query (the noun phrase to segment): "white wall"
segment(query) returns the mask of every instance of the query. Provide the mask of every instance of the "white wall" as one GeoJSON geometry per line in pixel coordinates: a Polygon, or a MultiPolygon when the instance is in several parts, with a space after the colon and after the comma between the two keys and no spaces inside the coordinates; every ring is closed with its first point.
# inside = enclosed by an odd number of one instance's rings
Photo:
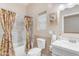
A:
{"type": "MultiPolygon", "coordinates": [[[[27,13],[26,12],[26,6],[18,3],[17,4],[15,3],[10,3],[12,4],[6,3],[0,3],[0,8],[1,8],[12,11],[16,13],[16,17],[15,22],[13,29],[13,40],[14,44],[19,45],[20,45],[24,44],[25,40],[25,31],[24,33],[25,29],[24,31],[24,25],[23,20],[24,22],[24,17],[27,13]]],[[[1,25],[0,28],[0,41],[2,37],[2,33],[3,34],[1,30],[1,25]]]]}

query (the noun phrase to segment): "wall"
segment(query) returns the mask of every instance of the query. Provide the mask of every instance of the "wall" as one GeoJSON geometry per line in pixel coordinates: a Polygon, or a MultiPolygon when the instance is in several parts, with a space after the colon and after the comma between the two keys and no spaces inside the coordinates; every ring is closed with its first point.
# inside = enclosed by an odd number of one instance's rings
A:
{"type": "Polygon", "coordinates": [[[33,30],[34,33],[37,32],[37,21],[38,13],[42,12],[43,11],[47,10],[47,4],[41,4],[37,3],[39,4],[30,4],[27,8],[28,10],[27,11],[28,15],[32,16],[34,21],[33,24],[34,26],[33,28],[34,32],[33,30]]]}
{"type": "MultiPolygon", "coordinates": [[[[47,33],[45,32],[45,33],[41,33],[42,32],[38,33],[38,31],[37,31],[37,25],[38,25],[38,14],[44,11],[47,11],[47,17],[49,13],[56,12],[57,11],[57,7],[58,5],[57,4],[51,4],[51,3],[49,4],[49,3],[38,3],[38,4],[30,4],[27,6],[27,13],[28,13],[28,15],[29,15],[33,17],[33,20],[34,20],[34,27],[33,28],[34,28],[34,31],[33,32],[34,32],[34,34],[36,34],[36,35],[41,35],[42,34],[43,37],[43,34],[47,34],[49,29],[50,30],[50,27],[52,27],[52,29],[53,31],[58,31],[58,29],[57,29],[57,24],[56,23],[55,24],[53,24],[50,26],[49,23],[47,22],[47,33]],[[40,34],[41,33],[41,34],[40,34]]],[[[47,18],[49,22],[49,20],[48,17],[47,18]]]]}
{"type": "MultiPolygon", "coordinates": [[[[27,7],[21,4],[20,4],[16,3],[18,4],[14,3],[9,4],[11,3],[0,3],[0,8],[4,8],[4,9],[12,11],[16,13],[16,17],[15,22],[13,29],[13,41],[15,46],[21,45],[24,44],[25,40],[25,34],[24,36],[25,33],[23,19],[24,21],[24,17],[26,14],[26,9],[25,8],[27,7]]],[[[3,31],[1,25],[0,27],[0,41],[2,38],[3,31]]]]}

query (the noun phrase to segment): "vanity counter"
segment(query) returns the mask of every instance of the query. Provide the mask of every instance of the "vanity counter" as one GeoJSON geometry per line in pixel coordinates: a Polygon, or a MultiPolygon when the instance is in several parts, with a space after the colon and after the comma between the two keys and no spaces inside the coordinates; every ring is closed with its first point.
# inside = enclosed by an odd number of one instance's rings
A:
{"type": "Polygon", "coordinates": [[[71,55],[75,56],[79,55],[79,43],[72,43],[67,40],[56,40],[56,41],[52,43],[52,52],[55,54],[60,55],[73,56],[71,55]]]}

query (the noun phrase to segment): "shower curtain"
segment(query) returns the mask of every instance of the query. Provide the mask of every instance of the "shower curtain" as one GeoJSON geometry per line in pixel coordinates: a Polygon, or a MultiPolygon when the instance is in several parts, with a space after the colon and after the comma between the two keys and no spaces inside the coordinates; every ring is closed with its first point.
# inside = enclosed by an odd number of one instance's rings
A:
{"type": "Polygon", "coordinates": [[[26,31],[26,45],[25,50],[27,53],[28,50],[32,48],[32,18],[28,16],[26,16],[25,15],[24,20],[26,31]]]}
{"type": "Polygon", "coordinates": [[[1,44],[0,48],[1,47],[0,51],[0,55],[3,56],[11,56],[15,55],[14,49],[13,49],[12,36],[12,29],[15,19],[15,15],[17,15],[13,12],[2,9],[0,9],[0,21],[2,28],[4,32],[1,43],[1,44]]]}

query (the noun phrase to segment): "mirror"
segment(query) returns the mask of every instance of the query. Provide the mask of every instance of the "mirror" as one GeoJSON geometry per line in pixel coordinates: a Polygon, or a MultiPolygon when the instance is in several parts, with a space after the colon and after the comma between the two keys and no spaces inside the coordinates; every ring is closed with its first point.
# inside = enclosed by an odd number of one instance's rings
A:
{"type": "Polygon", "coordinates": [[[71,14],[73,15],[64,16],[64,33],[79,33],[79,14],[71,14]]]}

